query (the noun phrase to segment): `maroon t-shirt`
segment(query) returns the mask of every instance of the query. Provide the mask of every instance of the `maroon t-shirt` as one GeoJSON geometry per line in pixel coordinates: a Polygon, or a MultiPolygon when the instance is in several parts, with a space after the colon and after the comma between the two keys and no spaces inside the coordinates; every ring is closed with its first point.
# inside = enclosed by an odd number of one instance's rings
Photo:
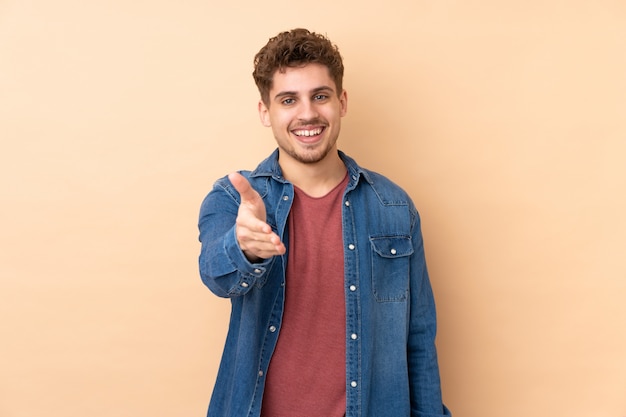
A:
{"type": "Polygon", "coordinates": [[[289,217],[289,253],[286,276],[286,294],[284,316],[277,345],[269,366],[261,413],[261,417],[343,417],[346,410],[346,397],[345,354],[346,332],[344,285],[344,257],[342,233],[342,196],[348,181],[347,177],[324,197],[313,198],[297,188],[289,217]]]}

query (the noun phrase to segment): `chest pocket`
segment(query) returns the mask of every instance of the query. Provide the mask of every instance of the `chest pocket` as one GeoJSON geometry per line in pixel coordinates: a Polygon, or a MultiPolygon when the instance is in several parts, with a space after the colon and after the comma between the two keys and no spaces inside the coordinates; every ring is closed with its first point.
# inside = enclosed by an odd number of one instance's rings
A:
{"type": "Polygon", "coordinates": [[[410,256],[414,252],[411,238],[408,236],[372,236],[370,239],[372,251],[372,288],[375,299],[379,302],[400,302],[407,300],[410,268],[410,256]]]}

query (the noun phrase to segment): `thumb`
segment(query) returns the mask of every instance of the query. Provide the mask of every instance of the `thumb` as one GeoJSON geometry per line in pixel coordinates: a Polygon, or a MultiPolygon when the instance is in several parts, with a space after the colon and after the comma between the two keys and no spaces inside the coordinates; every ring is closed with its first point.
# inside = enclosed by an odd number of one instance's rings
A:
{"type": "Polygon", "coordinates": [[[254,190],[247,179],[242,175],[238,173],[231,173],[228,177],[234,187],[239,193],[241,197],[241,203],[256,203],[260,198],[259,194],[254,190]]]}

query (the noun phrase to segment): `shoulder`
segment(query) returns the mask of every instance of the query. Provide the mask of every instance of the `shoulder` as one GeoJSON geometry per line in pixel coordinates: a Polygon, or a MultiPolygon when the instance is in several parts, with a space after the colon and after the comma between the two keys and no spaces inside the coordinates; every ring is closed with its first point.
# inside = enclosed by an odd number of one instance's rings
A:
{"type": "Polygon", "coordinates": [[[353,181],[358,181],[358,186],[371,189],[375,194],[383,205],[412,205],[411,199],[408,193],[400,186],[381,173],[362,167],[353,159],[344,153],[340,151],[340,156],[346,165],[353,181]]]}
{"type": "Polygon", "coordinates": [[[368,169],[361,168],[365,181],[361,182],[371,188],[379,198],[382,204],[387,205],[412,205],[412,201],[410,195],[399,185],[384,175],[368,169]]]}

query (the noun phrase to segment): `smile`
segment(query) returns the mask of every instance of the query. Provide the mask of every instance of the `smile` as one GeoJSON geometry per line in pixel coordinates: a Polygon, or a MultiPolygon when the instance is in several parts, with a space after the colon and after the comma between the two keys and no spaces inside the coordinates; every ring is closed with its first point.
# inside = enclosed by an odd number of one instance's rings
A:
{"type": "Polygon", "coordinates": [[[323,129],[323,128],[319,127],[321,128],[309,129],[301,129],[293,130],[293,134],[297,136],[303,137],[307,137],[316,136],[322,133],[323,129]]]}

